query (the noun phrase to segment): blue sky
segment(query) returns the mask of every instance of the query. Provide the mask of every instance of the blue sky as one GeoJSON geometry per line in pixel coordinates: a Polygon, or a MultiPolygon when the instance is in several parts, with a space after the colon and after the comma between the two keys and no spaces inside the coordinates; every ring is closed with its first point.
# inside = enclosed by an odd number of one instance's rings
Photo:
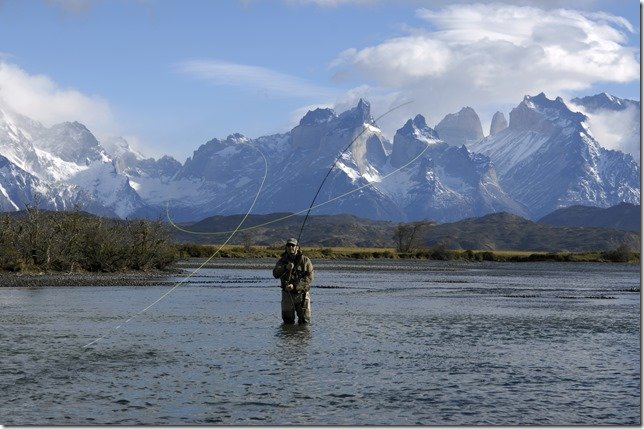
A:
{"type": "Polygon", "coordinates": [[[374,117],[401,103],[414,101],[378,122],[390,138],[409,118],[421,113],[432,127],[446,115],[469,105],[479,113],[486,133],[492,115],[497,109],[506,114],[526,96],[544,91],[549,98],[591,95],[605,91],[622,98],[640,100],[640,3],[635,0],[500,1],[268,0],[225,1],[189,0],[0,0],[0,102],[49,126],[62,121],[81,121],[100,139],[110,135],[121,135],[146,156],[170,154],[182,162],[203,142],[238,132],[251,138],[289,131],[310,108],[333,107],[338,113],[354,106],[361,97],[371,102],[374,117]]]}

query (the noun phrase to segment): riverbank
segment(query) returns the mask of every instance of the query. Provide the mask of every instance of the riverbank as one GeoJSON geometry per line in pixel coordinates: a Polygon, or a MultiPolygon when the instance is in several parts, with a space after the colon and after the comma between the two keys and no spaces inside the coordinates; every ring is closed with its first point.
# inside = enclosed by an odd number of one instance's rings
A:
{"type": "Polygon", "coordinates": [[[150,272],[130,271],[132,272],[106,273],[84,272],[62,273],[49,272],[47,273],[26,273],[0,272],[0,287],[45,287],[78,286],[139,286],[162,285],[166,284],[170,285],[175,283],[171,278],[178,272],[164,272],[160,271],[150,272]]]}
{"type": "MultiPolygon", "coordinates": [[[[432,248],[423,248],[404,252],[400,252],[393,248],[337,247],[305,247],[301,250],[312,259],[333,260],[374,260],[383,259],[396,260],[400,259],[404,260],[471,261],[520,262],[550,261],[557,262],[603,262],[640,263],[640,253],[632,251],[626,247],[622,246],[610,251],[576,252],[515,251],[511,250],[452,250],[439,246],[432,248]]],[[[214,256],[218,259],[236,258],[241,259],[277,258],[284,252],[283,247],[227,245],[222,248],[217,245],[183,244],[181,248],[181,254],[199,258],[208,258],[214,256]]]]}
{"type": "MultiPolygon", "coordinates": [[[[190,245],[188,252],[185,246],[182,254],[190,256],[176,262],[167,270],[103,272],[75,271],[76,272],[34,271],[0,271],[0,287],[84,286],[127,286],[172,285],[176,283],[176,276],[184,275],[186,271],[198,268],[207,259],[211,259],[205,268],[230,267],[233,260],[247,261],[254,260],[255,265],[260,259],[262,268],[270,269],[283,250],[279,248],[263,246],[246,247],[242,246],[225,246],[213,257],[219,246],[209,245],[190,245]]],[[[402,260],[411,262],[418,260],[477,262],[559,262],[622,263],[640,264],[640,253],[616,250],[609,252],[587,252],[581,253],[563,252],[489,251],[434,249],[424,249],[403,253],[397,252],[391,248],[382,248],[304,247],[304,253],[318,263],[324,261],[323,265],[336,264],[354,260],[379,262],[402,260]]],[[[236,268],[245,269],[249,268],[247,263],[242,263],[236,268]]]]}

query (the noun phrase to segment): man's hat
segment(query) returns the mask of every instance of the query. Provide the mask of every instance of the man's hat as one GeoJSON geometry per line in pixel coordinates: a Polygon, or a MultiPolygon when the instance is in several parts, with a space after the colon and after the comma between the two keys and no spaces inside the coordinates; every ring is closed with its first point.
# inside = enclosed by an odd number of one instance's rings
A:
{"type": "Polygon", "coordinates": [[[295,238],[289,238],[286,243],[288,246],[288,244],[292,244],[297,245],[298,243],[297,239],[295,238]]]}

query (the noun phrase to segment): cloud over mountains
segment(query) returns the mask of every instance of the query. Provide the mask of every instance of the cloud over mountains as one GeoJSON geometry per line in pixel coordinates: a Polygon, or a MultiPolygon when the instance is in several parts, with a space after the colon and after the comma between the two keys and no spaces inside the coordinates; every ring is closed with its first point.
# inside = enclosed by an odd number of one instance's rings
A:
{"type": "MultiPolygon", "coordinates": [[[[424,112],[432,122],[465,105],[474,105],[485,114],[485,105],[509,103],[519,94],[542,92],[568,97],[571,92],[590,88],[595,83],[608,81],[622,83],[639,79],[639,50],[629,46],[627,34],[636,32],[626,19],[604,13],[591,13],[567,9],[546,9],[537,7],[482,3],[478,4],[453,4],[440,9],[421,8],[415,13],[424,25],[406,29],[407,35],[386,40],[373,46],[348,49],[338,55],[331,66],[340,76],[354,75],[360,82],[369,81],[371,94],[362,86],[361,97],[382,100],[389,98],[391,105],[401,100],[415,99],[414,110],[424,112]]],[[[349,106],[355,100],[346,100],[349,106]]],[[[393,116],[389,121],[398,122],[393,116]]]]}

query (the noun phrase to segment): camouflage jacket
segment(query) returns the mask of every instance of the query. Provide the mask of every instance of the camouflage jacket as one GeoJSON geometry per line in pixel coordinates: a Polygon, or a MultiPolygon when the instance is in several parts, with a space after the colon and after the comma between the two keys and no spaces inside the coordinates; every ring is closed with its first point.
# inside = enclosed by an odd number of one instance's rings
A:
{"type": "Polygon", "coordinates": [[[287,252],[284,252],[276,264],[273,270],[273,276],[280,279],[282,289],[290,283],[293,284],[297,293],[310,291],[309,290],[314,277],[314,271],[312,263],[310,259],[302,254],[301,250],[298,250],[297,254],[292,258],[287,252]],[[286,265],[290,262],[294,262],[294,268],[291,273],[286,269],[286,265]]]}

